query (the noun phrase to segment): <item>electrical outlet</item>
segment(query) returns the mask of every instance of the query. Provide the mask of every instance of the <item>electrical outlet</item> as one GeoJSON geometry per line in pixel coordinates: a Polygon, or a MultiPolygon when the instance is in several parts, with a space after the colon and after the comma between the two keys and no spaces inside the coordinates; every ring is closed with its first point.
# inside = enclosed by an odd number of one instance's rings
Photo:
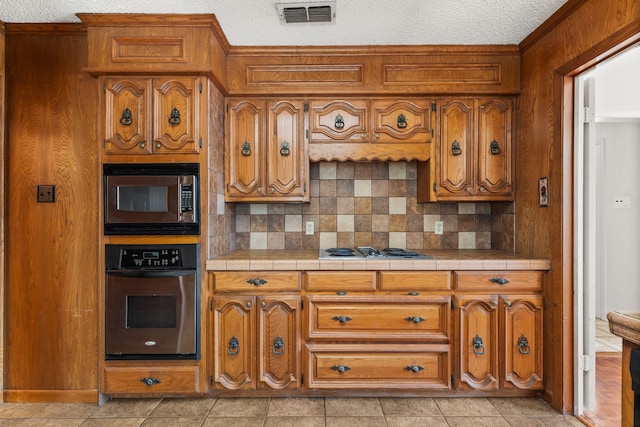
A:
{"type": "Polygon", "coordinates": [[[313,235],[314,233],[314,222],[312,221],[307,221],[306,224],[305,234],[308,235],[313,235]]]}
{"type": "Polygon", "coordinates": [[[615,197],[613,203],[613,208],[620,209],[620,208],[625,209],[629,209],[630,207],[630,196],[618,196],[620,197],[615,197]]]}
{"type": "Polygon", "coordinates": [[[434,226],[434,233],[437,235],[442,235],[443,233],[443,221],[435,221],[434,226]]]}
{"type": "Polygon", "coordinates": [[[55,185],[37,185],[37,203],[55,203],[55,185]]]}

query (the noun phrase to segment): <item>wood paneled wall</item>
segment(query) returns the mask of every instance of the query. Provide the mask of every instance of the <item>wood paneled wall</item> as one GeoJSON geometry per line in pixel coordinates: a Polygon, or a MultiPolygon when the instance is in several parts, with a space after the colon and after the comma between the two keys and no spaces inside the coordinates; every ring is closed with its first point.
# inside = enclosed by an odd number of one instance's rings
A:
{"type": "Polygon", "coordinates": [[[10,401],[97,401],[98,371],[97,297],[98,287],[98,213],[99,175],[97,159],[98,147],[96,129],[98,98],[98,86],[95,80],[81,70],[87,63],[86,33],[78,25],[52,26],[49,34],[42,25],[33,33],[28,25],[6,24],[6,43],[7,117],[7,231],[7,270],[5,318],[6,322],[5,363],[5,400],[10,401]],[[37,184],[56,184],[56,203],[36,203],[37,184]]]}
{"type": "Polygon", "coordinates": [[[554,408],[570,413],[573,409],[574,329],[573,290],[573,157],[573,91],[571,75],[592,65],[640,35],[640,3],[636,0],[571,0],[522,44],[522,91],[518,107],[516,149],[516,251],[521,254],[551,259],[552,266],[545,292],[545,379],[548,399],[554,408]],[[551,202],[549,207],[538,207],[538,178],[549,176],[549,194],[551,202]]]}
{"type": "MultiPolygon", "coordinates": [[[[5,161],[5,64],[5,32],[4,25],[0,20],[0,319],[4,319],[4,296],[5,270],[5,183],[5,172],[6,168],[5,161]]],[[[0,373],[4,372],[4,327],[0,327],[0,373]]],[[[3,396],[4,384],[3,375],[0,375],[0,402],[4,401],[4,394],[3,396]]]]}

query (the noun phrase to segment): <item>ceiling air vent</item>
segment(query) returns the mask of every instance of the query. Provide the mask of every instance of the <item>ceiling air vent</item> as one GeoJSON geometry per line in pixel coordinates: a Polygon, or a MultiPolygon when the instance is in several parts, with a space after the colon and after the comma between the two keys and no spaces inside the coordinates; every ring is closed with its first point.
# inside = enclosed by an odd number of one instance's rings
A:
{"type": "Polygon", "coordinates": [[[322,2],[290,3],[277,3],[277,6],[280,18],[282,24],[287,24],[330,23],[335,23],[335,11],[336,1],[324,1],[322,2]]]}

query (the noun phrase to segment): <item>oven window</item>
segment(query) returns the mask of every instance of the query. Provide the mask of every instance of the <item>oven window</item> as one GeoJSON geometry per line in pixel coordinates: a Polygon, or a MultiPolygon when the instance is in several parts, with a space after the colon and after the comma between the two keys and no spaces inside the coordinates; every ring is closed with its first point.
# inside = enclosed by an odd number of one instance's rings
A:
{"type": "Polygon", "coordinates": [[[166,186],[117,186],[117,210],[121,211],[142,212],[168,212],[168,190],[166,186]]]}
{"type": "Polygon", "coordinates": [[[176,328],[176,297],[172,296],[150,295],[152,296],[127,296],[127,328],[176,328]]]}

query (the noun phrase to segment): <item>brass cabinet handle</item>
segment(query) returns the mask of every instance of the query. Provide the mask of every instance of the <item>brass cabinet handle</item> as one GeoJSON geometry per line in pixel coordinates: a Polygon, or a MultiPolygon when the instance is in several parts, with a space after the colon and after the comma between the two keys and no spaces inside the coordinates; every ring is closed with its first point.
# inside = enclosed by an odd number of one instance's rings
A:
{"type": "Polygon", "coordinates": [[[272,350],[274,355],[282,355],[284,352],[284,343],[283,339],[279,336],[277,336],[274,340],[273,344],[273,348],[272,350]]]}
{"type": "Polygon", "coordinates": [[[521,354],[525,355],[530,354],[530,347],[528,343],[528,339],[523,335],[521,335],[518,339],[518,350],[521,354]]]}
{"type": "Polygon", "coordinates": [[[146,146],[147,145],[143,142],[140,142],[139,145],[140,148],[144,149],[146,146]]]}
{"type": "Polygon", "coordinates": [[[458,156],[462,154],[462,150],[460,144],[457,140],[454,140],[451,145],[451,151],[454,156],[458,156]]]}
{"type": "Polygon", "coordinates": [[[249,300],[245,305],[247,309],[251,309],[252,308],[252,304],[249,300]]]}
{"type": "Polygon", "coordinates": [[[264,279],[257,278],[255,279],[250,279],[246,280],[246,282],[252,285],[256,286],[260,286],[268,283],[268,281],[264,279]]]}
{"type": "Polygon", "coordinates": [[[497,155],[501,153],[501,150],[498,142],[494,139],[490,144],[490,153],[493,155],[497,155]]]}
{"type": "Polygon", "coordinates": [[[352,320],[352,318],[348,316],[334,316],[332,319],[332,320],[340,322],[342,324],[352,320]]]}
{"type": "Polygon", "coordinates": [[[241,153],[244,156],[250,156],[252,152],[251,145],[248,141],[245,141],[242,146],[241,153]]]}
{"type": "Polygon", "coordinates": [[[351,370],[351,368],[349,366],[345,365],[335,365],[331,367],[331,369],[336,371],[341,374],[342,374],[347,371],[351,370]]]}
{"type": "Polygon", "coordinates": [[[234,336],[232,336],[229,341],[227,350],[227,354],[234,356],[239,354],[240,348],[239,344],[239,340],[234,336]]]}
{"type": "Polygon", "coordinates": [[[407,120],[405,115],[401,113],[397,118],[397,127],[400,129],[405,129],[407,126],[407,120]]]}
{"type": "Polygon", "coordinates": [[[177,108],[173,108],[169,116],[168,120],[169,124],[174,125],[174,126],[180,124],[181,120],[181,117],[180,112],[177,108]]]}
{"type": "Polygon", "coordinates": [[[417,373],[424,369],[424,367],[419,365],[409,365],[404,368],[405,370],[410,371],[414,373],[417,373]]]}
{"type": "Polygon", "coordinates": [[[408,295],[413,296],[418,296],[419,294],[420,293],[415,291],[412,291],[408,292],[408,295]]]}
{"type": "Polygon", "coordinates": [[[261,307],[264,308],[268,305],[267,304],[266,301],[262,300],[264,301],[261,301],[261,307]]]}
{"type": "Polygon", "coordinates": [[[140,379],[140,381],[150,387],[151,386],[158,384],[162,383],[161,382],[159,379],[155,378],[145,378],[147,377],[140,379]]]}
{"type": "Polygon", "coordinates": [[[132,124],[132,114],[131,110],[127,107],[122,111],[119,121],[120,124],[124,126],[128,126],[132,124]]]}
{"type": "Polygon", "coordinates": [[[474,354],[478,355],[482,355],[485,353],[485,349],[482,338],[478,335],[474,335],[472,342],[473,346],[473,350],[474,354]]]}
{"type": "Polygon", "coordinates": [[[343,116],[340,114],[339,114],[335,117],[334,126],[335,128],[339,130],[343,129],[345,125],[343,116]]]}
{"type": "Polygon", "coordinates": [[[504,285],[509,283],[509,280],[505,278],[499,277],[494,277],[489,279],[490,282],[495,283],[500,285],[504,285]]]}
{"type": "Polygon", "coordinates": [[[287,156],[289,155],[291,151],[290,150],[289,143],[286,141],[284,141],[281,146],[280,150],[280,154],[283,156],[287,156]]]}
{"type": "Polygon", "coordinates": [[[425,319],[421,317],[417,316],[409,316],[404,319],[415,324],[425,321],[425,319]]]}

